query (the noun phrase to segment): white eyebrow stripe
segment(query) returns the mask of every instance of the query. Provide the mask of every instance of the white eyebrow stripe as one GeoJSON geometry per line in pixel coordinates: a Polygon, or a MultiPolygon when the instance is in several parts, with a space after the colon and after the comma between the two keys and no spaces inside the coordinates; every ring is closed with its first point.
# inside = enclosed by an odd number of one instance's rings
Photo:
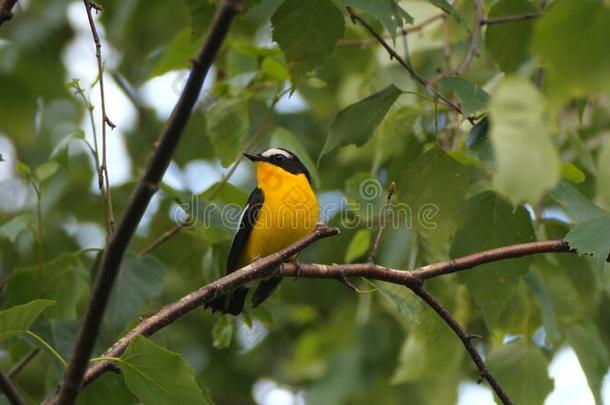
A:
{"type": "Polygon", "coordinates": [[[284,150],[277,148],[271,148],[260,154],[262,155],[261,156],[268,158],[274,155],[282,155],[286,157],[287,158],[292,158],[292,155],[284,150]]]}

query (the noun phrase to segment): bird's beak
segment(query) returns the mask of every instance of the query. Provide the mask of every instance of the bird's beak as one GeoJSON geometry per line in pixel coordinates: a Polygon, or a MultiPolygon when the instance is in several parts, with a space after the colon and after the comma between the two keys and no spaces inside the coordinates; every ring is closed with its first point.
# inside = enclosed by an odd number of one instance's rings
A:
{"type": "Polygon", "coordinates": [[[243,155],[251,161],[254,162],[260,161],[264,161],[264,159],[261,155],[257,154],[249,153],[243,153],[243,155]]]}

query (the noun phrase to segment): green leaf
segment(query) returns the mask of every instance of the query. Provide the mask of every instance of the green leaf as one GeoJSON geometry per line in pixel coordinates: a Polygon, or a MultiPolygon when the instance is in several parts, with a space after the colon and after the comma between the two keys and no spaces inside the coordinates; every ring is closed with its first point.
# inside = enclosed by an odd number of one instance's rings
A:
{"type": "MultiPolygon", "coordinates": [[[[505,72],[514,72],[523,62],[529,58],[529,46],[531,39],[534,26],[534,22],[530,20],[510,22],[510,23],[487,25],[485,46],[495,62],[499,65],[500,69],[505,72]]],[[[489,10],[488,17],[490,19],[507,16],[518,15],[527,13],[536,12],[537,8],[529,0],[500,0],[489,10]]]]}
{"type": "Polygon", "coordinates": [[[209,0],[184,0],[187,6],[189,18],[191,26],[191,40],[193,41],[202,36],[208,28],[214,14],[216,8],[214,2],[209,0]]]}
{"type": "Polygon", "coordinates": [[[19,235],[29,227],[33,225],[33,217],[29,214],[22,214],[13,218],[9,221],[4,224],[0,227],[0,237],[4,237],[12,243],[14,243],[19,235]]]}
{"type": "Polygon", "coordinates": [[[421,145],[414,135],[417,120],[422,114],[421,109],[415,106],[400,106],[390,110],[379,126],[371,140],[372,146],[374,149],[374,156],[372,173],[377,173],[382,166],[392,158],[400,157],[401,161],[406,163],[412,160],[421,153],[421,145]]]}
{"type": "Polygon", "coordinates": [[[40,266],[33,266],[17,268],[8,280],[3,290],[4,300],[4,305],[9,306],[24,304],[37,298],[46,298],[54,301],[55,305],[44,313],[46,319],[76,319],[78,314],[79,306],[88,293],[89,287],[89,274],[77,254],[62,254],[40,266]]]}
{"type": "Polygon", "coordinates": [[[485,117],[474,125],[468,135],[467,144],[467,149],[483,162],[493,162],[493,153],[491,143],[489,139],[489,118],[485,117]]]}
{"type": "Polygon", "coordinates": [[[579,254],[591,254],[599,262],[603,263],[610,255],[610,215],[605,215],[578,224],[566,235],[565,239],[572,248],[576,249],[579,254]]]}
{"type": "Polygon", "coordinates": [[[104,373],[93,383],[83,388],[77,399],[77,405],[107,405],[111,397],[113,405],[132,405],[137,403],[137,399],[129,392],[123,380],[122,376],[117,373],[104,373]]]}
{"type": "Polygon", "coordinates": [[[599,154],[598,161],[597,184],[597,191],[600,196],[605,203],[606,207],[610,209],[610,136],[606,141],[599,154]]]}
{"type": "Polygon", "coordinates": [[[411,214],[412,225],[426,241],[430,259],[442,259],[447,257],[452,237],[462,224],[464,216],[465,199],[468,188],[468,173],[465,167],[449,156],[440,148],[434,147],[408,165],[401,177],[398,184],[398,191],[402,201],[406,203],[411,214]]]}
{"type": "Polygon", "coordinates": [[[535,204],[544,193],[554,188],[560,178],[560,164],[558,152],[552,141],[547,127],[545,101],[532,83],[516,77],[506,77],[493,92],[490,104],[491,138],[496,164],[493,179],[493,185],[496,190],[505,195],[515,204],[526,202],[535,204]]]}
{"type": "Polygon", "coordinates": [[[294,83],[298,83],[301,76],[318,66],[322,65],[333,52],[336,42],[343,36],[344,28],[344,19],[342,11],[338,8],[332,0],[285,0],[271,17],[273,40],[277,42],[285,55],[291,71],[294,83]]]}
{"type": "Polygon", "coordinates": [[[40,315],[47,307],[52,306],[55,302],[51,300],[37,299],[26,304],[15,306],[6,310],[0,311],[0,341],[22,333],[29,331],[32,325],[40,315]]]}
{"type": "Polygon", "coordinates": [[[542,317],[545,331],[545,339],[547,343],[553,343],[558,341],[560,337],[559,327],[557,322],[555,309],[547,287],[538,273],[532,271],[525,275],[524,280],[536,299],[540,307],[542,317]]]}
{"type": "Polygon", "coordinates": [[[69,169],[70,164],[69,159],[69,147],[70,141],[75,140],[81,140],[85,139],[84,133],[80,128],[67,135],[58,143],[50,154],[49,158],[61,166],[69,169]]]}
{"type": "Polygon", "coordinates": [[[605,346],[597,326],[590,320],[584,320],[577,323],[573,323],[563,327],[568,341],[576,353],[587,379],[590,388],[595,398],[596,404],[601,405],[603,404],[601,393],[604,377],[610,366],[608,351],[605,346]]]}
{"type": "MultiPolygon", "coordinates": [[[[176,34],[168,45],[161,57],[156,64],[150,78],[161,75],[173,70],[188,68],[191,60],[197,51],[200,45],[199,43],[193,40],[191,30],[187,29],[183,29],[176,34]]],[[[200,0],[203,2],[207,0],[200,0]]]]}
{"type": "Polygon", "coordinates": [[[392,37],[395,38],[398,28],[402,26],[401,20],[405,23],[413,23],[413,18],[408,13],[401,8],[397,1],[393,0],[379,0],[375,1],[365,0],[343,0],[343,3],[347,6],[357,7],[363,10],[378,20],[385,28],[392,37]]]}
{"type": "Polygon", "coordinates": [[[357,231],[347,248],[345,255],[345,262],[350,263],[361,257],[366,254],[370,246],[371,240],[371,234],[370,230],[366,229],[361,230],[357,231]]]}
{"type": "Polygon", "coordinates": [[[575,188],[565,181],[561,181],[555,189],[550,193],[554,200],[558,202],[565,211],[568,217],[573,220],[576,224],[582,223],[593,219],[607,215],[607,212],[590,201],[575,188]]]}
{"type": "Polygon", "coordinates": [[[119,363],[127,387],[144,405],[187,404],[210,404],[195,379],[195,374],[193,369],[183,357],[160,346],[140,335],[133,340],[120,358],[119,363]]]}
{"type": "Polygon", "coordinates": [[[580,170],[577,166],[570,162],[561,162],[561,177],[571,182],[576,184],[581,183],[586,180],[586,176],[584,172],[580,170]]]}
{"type": "Polygon", "coordinates": [[[282,127],[279,127],[275,129],[271,138],[270,144],[276,147],[286,148],[296,154],[308,170],[312,178],[313,184],[315,188],[320,187],[320,178],[317,166],[303,145],[300,139],[294,134],[288,130],[282,127]]]}
{"type": "Polygon", "coordinates": [[[223,315],[217,317],[214,323],[212,331],[213,342],[213,346],[217,349],[224,349],[229,347],[231,343],[234,332],[235,326],[234,320],[232,316],[228,315],[223,315]]]}
{"type": "Polygon", "coordinates": [[[439,83],[439,90],[442,92],[453,92],[460,100],[464,116],[468,116],[481,110],[486,106],[489,100],[489,95],[485,90],[466,80],[458,77],[444,77],[439,83]]]}
{"type": "Polygon", "coordinates": [[[36,168],[35,173],[38,180],[42,182],[53,176],[60,167],[58,163],[54,161],[50,161],[42,164],[36,168]]]}
{"type": "Polygon", "coordinates": [[[454,17],[456,20],[461,21],[461,17],[460,16],[452,5],[446,0],[428,0],[428,2],[444,11],[454,17]]]}
{"type": "Polygon", "coordinates": [[[165,275],[165,270],[162,264],[155,258],[149,255],[143,256],[131,253],[128,253],[124,260],[121,271],[120,271],[111,294],[106,312],[105,321],[112,329],[121,329],[126,327],[130,321],[133,321],[147,303],[161,292],[165,275]]]}
{"type": "Polygon", "coordinates": [[[357,146],[361,146],[365,144],[372,135],[398,97],[400,96],[401,92],[396,86],[390,85],[384,89],[365,98],[341,110],[334,119],[328,132],[326,141],[319,158],[338,147],[353,144],[357,146]]]}
{"type": "Polygon", "coordinates": [[[610,91],[610,41],[604,40],[610,37],[610,8],[607,3],[597,0],[586,0],[578,1],[562,0],[553,3],[544,16],[536,25],[532,46],[533,50],[546,64],[548,78],[546,88],[555,105],[559,105],[573,97],[582,97],[602,91],[610,91]]]}
{"type": "MultiPolygon", "coordinates": [[[[451,257],[456,258],[489,249],[496,248],[518,243],[531,242],[535,240],[535,236],[529,215],[525,208],[519,206],[515,211],[510,204],[491,191],[486,191],[469,199],[466,208],[466,215],[463,227],[456,233],[451,250],[451,257]]],[[[507,260],[478,266],[475,271],[463,272],[458,273],[458,280],[467,286],[475,302],[480,309],[488,326],[492,327],[497,324],[498,318],[507,306],[522,276],[527,273],[532,259],[527,257],[517,259],[507,260]]]]}
{"type": "Polygon", "coordinates": [[[488,365],[492,372],[515,404],[543,404],[546,397],[554,389],[554,382],[548,375],[549,360],[539,348],[522,338],[494,349],[490,353],[488,359],[488,365]]]}
{"type": "Polygon", "coordinates": [[[221,99],[212,106],[208,112],[207,117],[207,128],[206,132],[210,139],[214,148],[215,153],[220,158],[222,165],[226,167],[235,160],[243,148],[243,143],[246,137],[249,126],[249,112],[247,100],[235,99],[221,99]]]}
{"type": "Polygon", "coordinates": [[[290,79],[289,73],[285,66],[280,62],[275,59],[270,57],[266,57],[263,61],[261,65],[261,72],[268,78],[272,80],[283,81],[290,79]]]}
{"type": "Polygon", "coordinates": [[[377,281],[369,281],[387,302],[388,303],[397,309],[398,313],[409,322],[419,323],[418,316],[420,309],[417,301],[415,301],[413,294],[403,287],[399,285],[387,282],[377,281]]]}

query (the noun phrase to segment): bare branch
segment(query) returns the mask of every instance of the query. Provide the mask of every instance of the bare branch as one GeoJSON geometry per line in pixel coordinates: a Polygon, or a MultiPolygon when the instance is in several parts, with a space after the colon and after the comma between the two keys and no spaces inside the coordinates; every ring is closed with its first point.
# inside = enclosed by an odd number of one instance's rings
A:
{"type": "MultiPolygon", "coordinates": [[[[426,89],[434,98],[439,99],[450,108],[462,115],[463,115],[461,108],[452,101],[438,92],[425,78],[417,73],[414,68],[399,55],[387,42],[383,37],[379,34],[363,19],[350,7],[348,5],[346,8],[353,22],[361,25],[381,44],[390,56],[406,69],[412,78],[426,89]]],[[[468,120],[474,125],[474,119],[467,117],[468,120]]]]}
{"type": "Polygon", "coordinates": [[[473,335],[469,335],[445,308],[428,292],[421,285],[410,289],[430,306],[456,334],[462,342],[473,361],[479,370],[479,374],[481,378],[486,380],[504,405],[512,405],[513,403],[486,365],[484,361],[472,343],[473,335]]]}
{"type": "Polygon", "coordinates": [[[228,31],[233,19],[243,8],[243,3],[239,0],[224,0],[220,5],[205,42],[193,62],[193,66],[184,89],[150,157],[143,175],[135,189],[116,229],[108,241],[93,288],[90,300],[81,325],[78,338],[73,351],[72,358],[65,376],[57,401],[63,405],[70,405],[74,403],[78,394],[100,326],[116,277],[119,271],[123,256],[136,229],[169,164],[200,93],[207,73],[228,31]]]}
{"type": "Polygon", "coordinates": [[[0,387],[11,404],[16,405],[25,405],[26,403],[17,390],[15,386],[3,371],[0,371],[0,387]]]}
{"type": "Polygon", "coordinates": [[[94,42],[96,51],[96,58],[98,69],[98,76],[100,92],[101,108],[102,147],[102,154],[101,163],[98,168],[98,186],[105,202],[106,212],[107,241],[114,230],[114,218],[107,166],[107,153],[106,130],[106,125],[115,128],[115,125],[111,122],[106,113],[104,83],[103,66],[101,52],[101,43],[92,14],[92,9],[98,12],[102,10],[101,7],[91,0],[83,0],[85,7],[90,28],[94,42]]]}
{"type": "Polygon", "coordinates": [[[514,22],[525,21],[529,20],[536,19],[542,16],[543,14],[539,12],[533,12],[531,13],[527,13],[516,15],[512,15],[493,18],[483,19],[480,22],[481,25],[491,25],[507,23],[514,22]]]}
{"type": "Polygon", "coordinates": [[[5,22],[11,19],[13,15],[12,10],[15,5],[16,5],[17,1],[18,0],[0,0],[0,26],[5,22]]]}

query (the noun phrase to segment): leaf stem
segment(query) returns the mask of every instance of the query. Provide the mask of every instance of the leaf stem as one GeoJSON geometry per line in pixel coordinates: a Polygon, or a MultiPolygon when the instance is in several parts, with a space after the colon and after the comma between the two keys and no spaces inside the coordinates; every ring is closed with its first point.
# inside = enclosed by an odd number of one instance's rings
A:
{"type": "Polygon", "coordinates": [[[36,340],[47,350],[52,354],[63,367],[66,370],[68,366],[66,360],[47,342],[41,337],[35,333],[30,330],[23,332],[36,340]]]}

